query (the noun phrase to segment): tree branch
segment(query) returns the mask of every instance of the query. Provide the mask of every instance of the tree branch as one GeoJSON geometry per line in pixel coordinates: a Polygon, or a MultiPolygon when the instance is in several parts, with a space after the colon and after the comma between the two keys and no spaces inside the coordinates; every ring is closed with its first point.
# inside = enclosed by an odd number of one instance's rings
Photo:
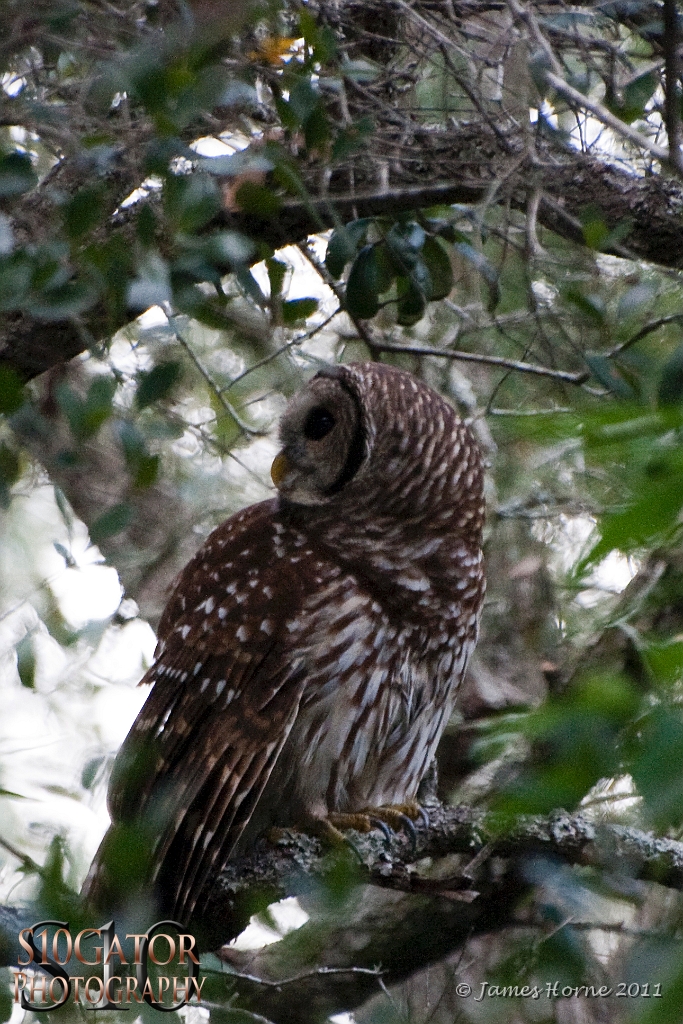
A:
{"type": "MultiPolygon", "coordinates": [[[[406,836],[395,836],[387,843],[380,834],[353,835],[354,850],[331,853],[322,850],[319,840],[296,832],[284,832],[275,844],[263,841],[249,854],[232,860],[221,873],[203,907],[202,920],[192,928],[204,948],[218,948],[226,973],[225,1000],[235,993],[241,1006],[278,1024],[316,1024],[332,1014],[358,1006],[377,991],[379,982],[390,986],[459,949],[474,934],[500,930],[515,922],[516,908],[532,889],[525,866],[535,860],[609,869],[610,874],[683,890],[683,844],[621,825],[594,823],[582,815],[558,812],[546,818],[520,818],[512,831],[500,832],[500,822],[478,810],[429,805],[429,828],[418,827],[415,848],[406,836]],[[251,915],[278,899],[296,894],[310,915],[309,922],[282,940],[257,951],[243,952],[225,944],[245,927],[251,915]]],[[[30,907],[20,915],[0,907],[0,947],[4,963],[17,962],[17,929],[33,920],[30,907]]]]}
{"type": "Polygon", "coordinates": [[[373,339],[372,345],[378,351],[382,351],[423,356],[433,356],[450,360],[469,362],[499,367],[527,374],[551,378],[569,384],[580,385],[586,382],[591,375],[587,372],[574,372],[559,370],[543,366],[491,355],[456,350],[410,345],[398,345],[373,339]]]}
{"type": "Polygon", "coordinates": [[[456,951],[474,934],[503,928],[515,921],[515,909],[531,889],[523,868],[532,857],[591,867],[609,867],[609,872],[678,889],[683,888],[683,844],[619,825],[591,823],[586,817],[559,812],[548,818],[522,818],[513,831],[501,836],[493,819],[476,810],[429,806],[430,828],[418,830],[415,851],[405,837],[397,836],[388,844],[377,834],[353,837],[362,864],[350,852],[344,861],[322,853],[318,841],[297,833],[285,833],[276,846],[262,846],[251,855],[231,862],[220,876],[206,908],[205,918],[216,922],[213,939],[229,939],[263,903],[296,893],[310,914],[310,921],[285,939],[255,952],[241,952],[226,946],[219,951],[240,1004],[280,1024],[317,1022],[336,1012],[354,1009],[378,990],[377,966],[381,964],[381,981],[389,986],[456,951]],[[332,973],[318,970],[320,964],[339,972],[352,966],[363,971],[332,973]],[[337,893],[334,913],[329,908],[337,893]]]}

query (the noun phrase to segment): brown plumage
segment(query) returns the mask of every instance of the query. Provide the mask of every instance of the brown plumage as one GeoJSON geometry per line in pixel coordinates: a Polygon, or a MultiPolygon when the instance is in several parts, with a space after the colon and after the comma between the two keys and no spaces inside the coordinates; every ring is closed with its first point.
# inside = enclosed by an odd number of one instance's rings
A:
{"type": "Polygon", "coordinates": [[[321,371],[293,399],[283,417],[280,434],[283,448],[272,469],[279,497],[247,508],[218,527],[184,570],[161,620],[156,660],[143,681],[155,685],[117,758],[108,796],[112,825],[91,868],[86,891],[93,902],[104,907],[114,898],[111,865],[118,835],[133,827],[150,847],[145,869],[165,911],[186,922],[193,915],[199,897],[229,857],[270,825],[303,825],[340,813],[413,801],[452,710],[456,692],[475,642],[484,588],[481,536],[484,515],[481,459],[472,435],[445,400],[409,374],[378,363],[339,366],[321,371]]]}

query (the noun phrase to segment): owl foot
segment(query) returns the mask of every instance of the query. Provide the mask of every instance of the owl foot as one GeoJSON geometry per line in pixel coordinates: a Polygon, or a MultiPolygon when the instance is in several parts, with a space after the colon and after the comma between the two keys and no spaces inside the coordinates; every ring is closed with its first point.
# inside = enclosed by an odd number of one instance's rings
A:
{"type": "Polygon", "coordinates": [[[419,819],[428,827],[429,821],[426,812],[414,801],[404,803],[364,809],[356,813],[331,813],[326,820],[335,831],[354,829],[363,833],[377,829],[381,830],[389,844],[396,832],[402,830],[409,838],[413,852],[417,849],[417,837],[414,822],[419,819]]]}
{"type": "MultiPolygon", "coordinates": [[[[320,840],[324,847],[335,849],[351,849],[361,865],[364,864],[363,856],[351,839],[347,836],[327,818],[315,818],[308,819],[304,825],[287,828],[273,826],[266,832],[266,838],[273,846],[292,838],[292,833],[299,833],[314,837],[320,840]]],[[[356,828],[360,831],[370,831],[355,824],[353,825],[342,825],[341,828],[356,828]]]]}
{"type": "Polygon", "coordinates": [[[429,820],[425,809],[415,802],[411,802],[364,809],[358,812],[348,813],[333,812],[326,817],[317,817],[309,819],[304,825],[289,830],[274,826],[267,832],[267,839],[275,845],[293,831],[300,831],[318,838],[327,846],[334,848],[350,847],[363,864],[362,855],[349,837],[345,834],[346,830],[354,830],[364,834],[376,830],[381,831],[388,847],[398,831],[402,831],[408,838],[413,852],[416,852],[417,836],[414,822],[420,820],[427,828],[429,820]]]}

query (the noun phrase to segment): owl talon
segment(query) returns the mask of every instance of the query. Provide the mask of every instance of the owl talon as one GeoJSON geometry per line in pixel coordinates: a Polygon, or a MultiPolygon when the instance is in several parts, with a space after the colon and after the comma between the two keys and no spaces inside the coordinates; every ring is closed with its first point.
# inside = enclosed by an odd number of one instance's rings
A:
{"type": "Polygon", "coordinates": [[[401,813],[400,818],[401,824],[406,834],[410,841],[412,854],[416,853],[417,847],[417,835],[414,823],[407,815],[401,813]]]}
{"type": "Polygon", "coordinates": [[[373,828],[382,832],[384,836],[387,847],[390,847],[391,841],[394,837],[395,833],[391,827],[384,821],[379,818],[370,815],[368,819],[373,828]]]}
{"type": "Polygon", "coordinates": [[[389,826],[390,830],[402,830],[409,840],[413,854],[417,848],[417,837],[415,822],[419,819],[427,828],[429,824],[429,819],[425,809],[413,801],[401,804],[384,806],[376,808],[367,808],[364,812],[373,827],[380,827],[379,821],[389,826]]]}
{"type": "Polygon", "coordinates": [[[419,818],[426,831],[430,826],[430,820],[428,812],[425,807],[421,806],[419,808],[419,818]]]}

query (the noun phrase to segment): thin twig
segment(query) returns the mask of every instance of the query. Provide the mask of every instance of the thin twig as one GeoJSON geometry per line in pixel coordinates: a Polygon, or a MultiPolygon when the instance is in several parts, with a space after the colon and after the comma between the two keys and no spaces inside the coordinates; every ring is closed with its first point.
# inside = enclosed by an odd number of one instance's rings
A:
{"type": "Polygon", "coordinates": [[[671,323],[683,321],[683,313],[676,313],[659,318],[646,325],[634,335],[630,338],[602,354],[607,358],[611,358],[635,344],[661,327],[671,323]]]}
{"type": "Polygon", "coordinates": [[[337,315],[340,310],[337,309],[309,331],[292,339],[281,346],[275,351],[271,353],[247,368],[230,382],[226,390],[228,390],[251,373],[274,360],[292,348],[300,345],[309,340],[326,327],[337,315]]]}
{"type": "Polygon", "coordinates": [[[683,157],[681,153],[681,137],[680,100],[678,85],[679,72],[678,65],[678,52],[679,30],[677,7],[677,0],[663,0],[663,43],[665,55],[665,119],[669,148],[669,160],[673,168],[679,173],[683,172],[683,157]]]}
{"type": "MultiPolygon", "coordinates": [[[[339,310],[344,309],[344,293],[327,269],[324,263],[319,260],[309,244],[305,242],[298,244],[297,248],[316,271],[322,280],[333,292],[339,304],[339,310]]],[[[365,323],[346,310],[358,333],[361,338],[369,348],[372,358],[376,360],[379,349],[370,330],[365,323]]]]}
{"type": "Polygon", "coordinates": [[[626,124],[598,102],[590,99],[565,81],[562,68],[550,45],[541,31],[533,13],[516,0],[508,0],[508,6],[517,20],[524,23],[537,46],[542,49],[552,69],[545,72],[545,80],[555,91],[569,102],[586,110],[602,123],[661,161],[669,161],[669,151],[653,142],[640,132],[626,124]]]}
{"type": "Polygon", "coordinates": [[[626,124],[614,115],[603,105],[590,99],[570,85],[563,79],[549,71],[545,73],[546,82],[569,102],[574,104],[588,111],[602,123],[643,150],[660,160],[668,162],[669,156],[668,150],[652,142],[644,135],[626,124]]]}
{"type": "Polygon", "coordinates": [[[527,252],[530,258],[539,258],[545,255],[545,251],[538,238],[537,231],[537,225],[538,213],[543,194],[541,188],[535,188],[532,193],[527,204],[526,229],[526,244],[527,252]]]}
{"type": "Polygon", "coordinates": [[[243,420],[213,380],[211,376],[201,363],[187,341],[179,330],[175,322],[176,317],[169,317],[169,321],[172,325],[177,339],[202,377],[205,381],[218,402],[243,432],[250,436],[267,436],[269,432],[252,427],[243,420]]]}
{"type": "Polygon", "coordinates": [[[380,978],[383,972],[378,968],[348,967],[344,968],[322,967],[294,975],[286,979],[276,980],[269,980],[247,973],[238,972],[233,970],[225,971],[218,971],[207,969],[205,973],[218,975],[228,978],[234,978],[278,990],[286,986],[294,984],[320,976],[343,975],[356,974],[376,977],[380,978]]]}
{"type": "Polygon", "coordinates": [[[537,416],[545,416],[561,414],[569,414],[576,413],[576,409],[567,407],[562,407],[543,409],[520,410],[492,407],[487,409],[487,415],[500,416],[530,417],[537,416]]]}
{"type": "Polygon", "coordinates": [[[21,863],[28,870],[42,875],[44,869],[29,856],[23,853],[11,843],[0,836],[0,845],[21,863]]]}
{"type": "Polygon", "coordinates": [[[499,367],[533,375],[547,377],[575,385],[582,385],[589,379],[590,375],[587,371],[575,372],[556,370],[543,366],[496,356],[454,350],[408,345],[398,345],[374,339],[373,345],[376,350],[421,356],[430,356],[499,367]]]}

